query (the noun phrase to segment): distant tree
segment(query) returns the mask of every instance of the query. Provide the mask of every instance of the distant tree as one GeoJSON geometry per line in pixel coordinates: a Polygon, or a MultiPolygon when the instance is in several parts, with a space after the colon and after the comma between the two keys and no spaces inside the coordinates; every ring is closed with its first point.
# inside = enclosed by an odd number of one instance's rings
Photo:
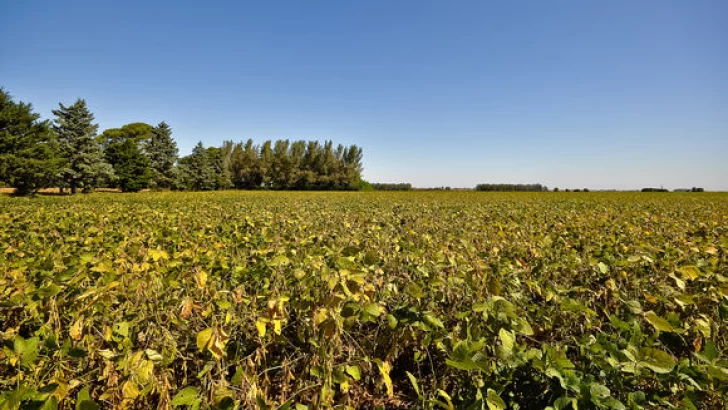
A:
{"type": "Polygon", "coordinates": [[[148,187],[153,175],[149,158],[145,154],[149,141],[153,137],[154,127],[144,123],[131,123],[118,128],[105,130],[97,139],[104,149],[104,155],[106,159],[112,166],[117,179],[114,185],[119,187],[125,192],[135,192],[148,187]]]}
{"type": "Polygon", "coordinates": [[[206,148],[208,155],[208,159],[213,171],[214,189],[229,189],[232,185],[232,179],[230,161],[233,146],[232,141],[225,141],[222,147],[210,147],[206,148]]]}
{"type": "Polygon", "coordinates": [[[244,165],[244,154],[242,142],[234,143],[230,158],[230,166],[231,178],[234,188],[241,188],[241,182],[242,172],[244,165]]]}
{"type": "Polygon", "coordinates": [[[85,100],[77,99],[75,103],[67,107],[59,102],[59,109],[52,111],[56,118],[54,128],[58,138],[60,155],[64,162],[60,177],[64,186],[70,187],[71,193],[76,193],[78,188],[88,191],[106,181],[112,180],[114,176],[113,168],[105,160],[102,149],[96,138],[98,127],[94,122],[94,115],[88,110],[85,100]]]}
{"type": "Polygon", "coordinates": [[[147,143],[153,136],[154,128],[149,124],[137,122],[124,125],[120,128],[106,129],[98,138],[104,150],[111,145],[118,142],[124,142],[131,139],[137,143],[138,147],[144,151],[147,143]]]}
{"type": "Polygon", "coordinates": [[[364,191],[366,192],[375,190],[372,185],[367,181],[363,179],[360,179],[359,182],[358,191],[364,191]]]}
{"type": "Polygon", "coordinates": [[[326,190],[335,189],[335,179],[333,177],[336,164],[334,154],[332,141],[325,141],[322,154],[321,155],[321,167],[318,176],[318,183],[317,189],[326,190]]]}
{"type": "Polygon", "coordinates": [[[317,183],[319,172],[321,168],[321,151],[319,141],[308,141],[306,147],[302,163],[300,176],[299,177],[299,184],[300,189],[315,189],[317,183]]]}
{"type": "Polygon", "coordinates": [[[287,189],[288,187],[289,179],[291,179],[292,173],[291,165],[288,152],[290,144],[290,140],[277,140],[273,147],[271,162],[271,187],[275,189],[287,189]]]}
{"type": "Polygon", "coordinates": [[[556,186],[553,190],[553,192],[559,192],[559,188],[557,187],[556,186]]]}
{"type": "Polygon", "coordinates": [[[289,151],[290,171],[286,185],[289,189],[306,189],[306,182],[304,165],[304,161],[306,149],[306,142],[301,140],[291,143],[289,151]]]}
{"type": "Polygon", "coordinates": [[[142,152],[137,143],[134,139],[127,139],[122,141],[116,142],[108,146],[105,152],[105,156],[108,162],[113,166],[116,176],[117,183],[120,189],[124,192],[137,192],[148,187],[150,181],[152,176],[148,158],[142,152]]]}
{"type": "Polygon", "coordinates": [[[171,188],[173,184],[175,176],[175,164],[178,158],[178,150],[177,145],[171,135],[172,131],[168,124],[163,121],[152,129],[151,135],[144,146],[145,153],[149,160],[151,172],[150,186],[153,188],[164,189],[171,188]]]}
{"type": "MultiPolygon", "coordinates": [[[[221,147],[211,147],[206,149],[208,159],[213,169],[214,178],[213,189],[225,189],[232,186],[242,189],[317,189],[356,190],[360,189],[362,165],[362,149],[354,145],[347,147],[340,145],[333,149],[333,142],[327,141],[323,146],[315,141],[293,141],[288,140],[266,141],[258,148],[250,139],[245,144],[225,141],[221,147]],[[228,186],[224,183],[229,180],[228,186]]],[[[189,181],[197,175],[190,171],[191,156],[180,159],[177,189],[200,189],[199,185],[189,181]]]]}
{"type": "Polygon", "coordinates": [[[214,166],[208,150],[203,146],[202,142],[198,142],[191,154],[185,159],[184,164],[189,175],[189,189],[201,191],[208,190],[214,190],[216,187],[216,175],[214,166]]]}
{"type": "Polygon", "coordinates": [[[375,191],[407,191],[412,190],[412,185],[408,183],[372,183],[371,185],[375,191]]]}
{"type": "Polygon", "coordinates": [[[58,147],[56,139],[48,121],[39,121],[40,116],[32,111],[32,106],[23,102],[15,103],[10,96],[4,89],[0,88],[0,180],[15,188],[17,194],[22,195],[32,194],[43,188],[49,187],[56,179],[59,173],[62,162],[58,154],[58,147]]]}
{"type": "Polygon", "coordinates": [[[644,188],[640,191],[643,192],[669,192],[668,189],[662,188],[655,188],[647,187],[649,188],[644,188]]]}
{"type": "Polygon", "coordinates": [[[345,161],[347,172],[347,178],[349,182],[350,186],[355,186],[361,178],[363,170],[363,149],[353,144],[345,153],[345,161]]]}
{"type": "Polygon", "coordinates": [[[261,182],[263,187],[268,188],[272,186],[274,178],[273,161],[273,157],[272,142],[269,140],[264,142],[260,149],[259,164],[259,168],[260,176],[262,180],[261,182]]]}
{"type": "Polygon", "coordinates": [[[258,155],[259,149],[250,138],[246,143],[243,150],[243,164],[240,181],[239,182],[241,188],[248,189],[260,188],[263,182],[263,175],[261,170],[260,159],[258,155]]]}
{"type": "Polygon", "coordinates": [[[505,192],[509,191],[516,192],[540,192],[548,190],[548,188],[540,184],[478,184],[475,188],[476,191],[494,191],[505,192]]]}

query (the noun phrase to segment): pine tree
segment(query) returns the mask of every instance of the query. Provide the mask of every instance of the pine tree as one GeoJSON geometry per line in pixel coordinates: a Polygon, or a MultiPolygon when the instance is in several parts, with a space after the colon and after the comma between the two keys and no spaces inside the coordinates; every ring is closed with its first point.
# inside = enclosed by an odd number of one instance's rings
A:
{"type": "Polygon", "coordinates": [[[32,111],[32,106],[23,102],[15,103],[10,96],[4,89],[0,88],[0,180],[15,188],[18,195],[32,194],[43,188],[50,186],[57,177],[61,164],[58,154],[57,142],[48,121],[39,121],[40,116],[32,111]]]}
{"type": "Polygon", "coordinates": [[[59,109],[51,111],[56,116],[54,128],[59,142],[60,154],[64,161],[64,165],[60,177],[66,186],[70,187],[71,193],[75,193],[78,188],[88,191],[104,181],[113,178],[113,170],[104,158],[103,152],[96,138],[98,125],[93,123],[94,117],[87,107],[84,99],[78,99],[73,105],[65,106],[59,103],[59,109]]]}
{"type": "Polygon", "coordinates": [[[215,170],[212,161],[208,152],[200,141],[193,150],[191,155],[187,159],[186,164],[191,180],[191,189],[196,190],[211,190],[215,189],[215,170]]]}
{"type": "Polygon", "coordinates": [[[150,183],[153,188],[166,189],[171,188],[175,177],[175,170],[174,166],[178,158],[178,151],[177,144],[171,136],[171,128],[163,121],[158,124],[152,131],[151,136],[145,144],[145,153],[149,159],[152,177],[150,183]]]}

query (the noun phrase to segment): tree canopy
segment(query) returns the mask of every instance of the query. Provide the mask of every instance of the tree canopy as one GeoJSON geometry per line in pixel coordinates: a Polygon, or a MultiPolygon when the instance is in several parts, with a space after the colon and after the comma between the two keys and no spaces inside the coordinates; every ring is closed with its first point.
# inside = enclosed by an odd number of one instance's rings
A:
{"type": "Polygon", "coordinates": [[[112,181],[114,177],[113,169],[105,160],[101,146],[96,139],[97,135],[98,125],[94,123],[94,115],[88,110],[85,100],[79,98],[73,105],[65,106],[59,102],[59,109],[52,111],[56,118],[53,128],[57,136],[59,147],[59,154],[63,160],[60,178],[62,182],[61,189],[65,186],[70,187],[72,193],[76,192],[77,188],[88,190],[105,182],[112,181]]]}
{"type": "Polygon", "coordinates": [[[32,111],[30,104],[16,103],[0,88],[0,181],[16,188],[19,194],[31,193],[46,187],[70,188],[72,194],[78,190],[89,191],[96,187],[116,187],[125,192],[134,192],[144,189],[213,190],[225,189],[322,190],[346,190],[371,189],[370,185],[361,180],[363,152],[359,146],[334,145],[333,141],[267,140],[257,145],[251,138],[244,142],[224,141],[221,146],[205,146],[199,142],[190,155],[180,158],[177,145],[172,136],[172,128],[163,120],[155,126],[140,122],[134,122],[98,133],[98,126],[85,100],[80,98],[70,105],[60,104],[54,111],[54,123],[40,120],[40,116],[32,111]]]}
{"type": "Polygon", "coordinates": [[[59,154],[57,141],[48,121],[41,121],[39,114],[33,112],[31,105],[21,102],[16,103],[4,89],[0,87],[0,180],[17,189],[18,194],[32,194],[43,188],[51,186],[55,182],[60,171],[62,160],[59,154]]]}
{"type": "Polygon", "coordinates": [[[178,151],[177,144],[171,136],[172,132],[170,127],[166,122],[162,121],[157,126],[152,129],[151,135],[144,147],[148,158],[151,171],[151,176],[150,185],[154,188],[172,188],[176,174],[175,169],[175,165],[178,158],[178,151]]]}

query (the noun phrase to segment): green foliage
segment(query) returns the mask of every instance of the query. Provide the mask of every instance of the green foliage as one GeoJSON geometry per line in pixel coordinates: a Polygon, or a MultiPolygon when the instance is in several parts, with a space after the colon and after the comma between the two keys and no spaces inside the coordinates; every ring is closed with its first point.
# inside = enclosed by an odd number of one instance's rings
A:
{"type": "Polygon", "coordinates": [[[358,186],[358,191],[370,192],[375,190],[372,185],[368,181],[361,179],[360,180],[358,186]]]}
{"type": "Polygon", "coordinates": [[[548,191],[548,188],[540,184],[479,184],[475,186],[475,191],[502,192],[537,192],[548,191]]]}
{"type": "Polygon", "coordinates": [[[728,243],[728,195],[715,193],[681,194],[606,193],[545,195],[528,193],[420,192],[393,193],[233,192],[198,193],[154,192],[143,195],[94,194],[86,196],[41,197],[31,201],[0,196],[0,399],[0,408],[106,408],[431,409],[582,409],[725,408],[728,395],[728,243]]]}
{"type": "MultiPolygon", "coordinates": [[[[131,123],[117,129],[107,129],[97,138],[103,147],[106,161],[112,165],[116,177],[115,184],[124,192],[136,192],[148,187],[155,174],[152,168],[150,159],[145,153],[149,144],[152,143],[152,153],[157,151],[159,140],[166,138],[159,134],[167,129],[157,129],[145,123],[131,123]]],[[[156,154],[152,157],[163,162],[156,154]]],[[[157,165],[161,164],[158,160],[157,165]]]]}
{"type": "Polygon", "coordinates": [[[408,191],[412,190],[412,185],[408,183],[373,183],[372,186],[374,190],[379,191],[408,191]]]}
{"type": "Polygon", "coordinates": [[[16,188],[16,193],[20,195],[32,194],[43,188],[50,186],[54,183],[59,173],[62,162],[58,154],[58,144],[48,122],[39,120],[40,116],[32,111],[32,105],[20,102],[16,104],[4,89],[0,88],[0,180],[12,187],[16,188]]]}
{"type": "Polygon", "coordinates": [[[137,192],[148,187],[152,174],[147,157],[142,152],[135,139],[130,138],[108,145],[105,152],[105,159],[113,166],[115,173],[118,186],[123,192],[137,192]]]}
{"type": "Polygon", "coordinates": [[[251,139],[244,144],[224,145],[223,150],[229,153],[229,166],[232,185],[241,189],[256,189],[260,188],[282,190],[359,190],[362,167],[363,150],[355,145],[347,147],[339,145],[334,149],[332,141],[327,141],[322,145],[315,141],[296,141],[292,142],[288,140],[266,141],[258,148],[251,139]]]}
{"type": "Polygon", "coordinates": [[[182,189],[202,191],[207,190],[214,190],[216,186],[215,158],[211,154],[215,155],[216,151],[207,149],[203,145],[200,141],[193,150],[191,155],[180,159],[179,163],[177,188],[182,189]]]}
{"type": "Polygon", "coordinates": [[[98,129],[97,125],[93,123],[94,117],[87,107],[85,100],[79,99],[69,107],[59,103],[59,109],[52,111],[56,118],[54,127],[59,145],[59,154],[64,161],[61,175],[62,187],[69,187],[74,194],[78,188],[88,191],[102,184],[113,181],[114,177],[113,168],[105,161],[102,149],[97,140],[96,134],[98,129]]]}
{"type": "Polygon", "coordinates": [[[168,189],[173,186],[176,176],[175,167],[178,157],[178,150],[177,145],[171,135],[171,128],[163,121],[158,124],[152,131],[151,136],[144,146],[144,151],[149,161],[151,174],[150,187],[158,189],[168,189]]]}
{"type": "Polygon", "coordinates": [[[133,140],[141,148],[145,146],[154,136],[154,127],[145,123],[132,123],[124,125],[120,128],[108,129],[103,132],[98,138],[99,141],[104,149],[105,150],[110,146],[117,143],[122,143],[128,140],[133,140]]]}

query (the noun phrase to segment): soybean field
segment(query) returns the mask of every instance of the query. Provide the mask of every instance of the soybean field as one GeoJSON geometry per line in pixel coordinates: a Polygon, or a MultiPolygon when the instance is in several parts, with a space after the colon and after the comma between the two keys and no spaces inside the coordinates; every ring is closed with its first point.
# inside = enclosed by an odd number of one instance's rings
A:
{"type": "Polygon", "coordinates": [[[728,193],[653,193],[305,192],[111,193],[0,199],[0,409],[574,409],[728,409],[728,193]]]}

